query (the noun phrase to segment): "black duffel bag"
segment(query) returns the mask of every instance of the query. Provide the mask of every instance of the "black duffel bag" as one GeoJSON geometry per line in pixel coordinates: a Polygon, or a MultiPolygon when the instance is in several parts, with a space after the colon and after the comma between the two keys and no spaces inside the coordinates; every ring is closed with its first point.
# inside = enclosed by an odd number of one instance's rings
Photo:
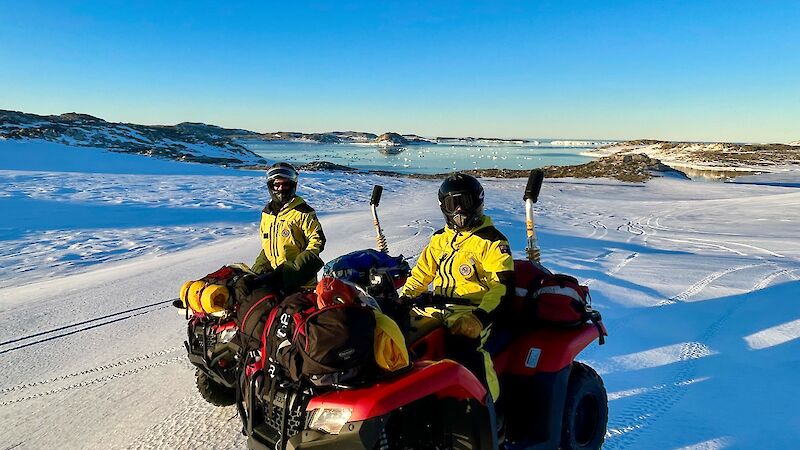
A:
{"type": "MultiPolygon", "coordinates": [[[[298,329],[293,340],[293,346],[302,359],[301,376],[317,386],[330,386],[344,384],[358,380],[374,372],[377,367],[374,356],[374,340],[376,323],[373,311],[367,307],[355,304],[340,304],[323,308],[314,312],[308,316],[298,329]]],[[[294,378],[299,374],[291,374],[294,378]]]]}

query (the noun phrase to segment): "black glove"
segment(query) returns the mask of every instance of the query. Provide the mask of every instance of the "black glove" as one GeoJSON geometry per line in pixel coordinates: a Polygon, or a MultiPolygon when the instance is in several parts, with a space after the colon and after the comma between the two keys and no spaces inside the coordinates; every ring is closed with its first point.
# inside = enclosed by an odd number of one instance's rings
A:
{"type": "Polygon", "coordinates": [[[302,252],[293,260],[288,260],[283,264],[281,279],[283,288],[287,293],[297,291],[306,283],[313,280],[319,270],[323,267],[324,263],[315,252],[306,250],[302,252]]]}
{"type": "Polygon", "coordinates": [[[244,281],[246,287],[251,291],[261,287],[274,287],[279,288],[278,284],[282,284],[283,264],[273,270],[269,270],[259,275],[253,276],[248,276],[244,281]]]}

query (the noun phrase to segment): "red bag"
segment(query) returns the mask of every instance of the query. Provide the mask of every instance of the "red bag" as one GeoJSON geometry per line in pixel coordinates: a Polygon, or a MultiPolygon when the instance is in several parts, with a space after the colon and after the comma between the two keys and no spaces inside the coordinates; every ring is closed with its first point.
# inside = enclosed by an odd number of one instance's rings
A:
{"type": "Polygon", "coordinates": [[[600,314],[592,308],[588,286],[583,286],[572,276],[561,274],[548,274],[541,278],[535,288],[529,290],[530,304],[533,309],[532,313],[536,320],[550,324],[565,326],[577,326],[590,321],[599,329],[599,343],[603,345],[605,332],[600,324],[600,314]]]}

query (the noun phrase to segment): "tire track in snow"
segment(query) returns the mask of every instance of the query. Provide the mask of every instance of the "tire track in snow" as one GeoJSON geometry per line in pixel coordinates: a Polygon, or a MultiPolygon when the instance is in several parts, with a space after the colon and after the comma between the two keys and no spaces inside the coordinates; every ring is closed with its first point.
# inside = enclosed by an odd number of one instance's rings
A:
{"type": "Polygon", "coordinates": [[[593,262],[597,262],[610,256],[616,252],[613,250],[608,250],[594,257],[591,261],[593,262]]]}
{"type": "Polygon", "coordinates": [[[132,375],[144,371],[178,362],[185,358],[182,356],[176,356],[168,359],[152,363],[147,365],[134,368],[124,371],[91,380],[73,384],[34,394],[17,398],[12,400],[4,401],[0,402],[0,406],[6,406],[29,400],[39,398],[93,385],[132,375]]]}
{"type": "MultiPolygon", "coordinates": [[[[740,302],[727,310],[708,326],[695,341],[684,344],[678,359],[681,366],[676,369],[670,380],[664,383],[665,387],[639,395],[625,411],[615,416],[614,420],[610,420],[604,448],[615,450],[633,448],[637,448],[636,439],[649,425],[656,421],[682,399],[691,380],[696,380],[697,365],[704,356],[711,356],[714,352],[701,342],[707,342],[720,331],[731,316],[747,302],[740,302]]],[[[771,264],[764,263],[732,268],[717,272],[705,278],[701,282],[714,277],[706,286],[718,278],[728,273],[771,264]]],[[[785,273],[793,277],[795,269],[784,269],[772,273],[762,278],[756,285],[785,273]]]]}
{"type": "MultiPolygon", "coordinates": [[[[692,238],[685,238],[691,241],[695,241],[699,243],[702,243],[710,245],[718,244],[722,244],[730,246],[738,246],[766,253],[772,256],[780,258],[786,257],[783,255],[765,248],[737,242],[733,241],[720,241],[708,239],[692,238]]],[[[739,253],[734,250],[723,246],[719,247],[725,249],[729,251],[739,253]]]]}
{"type": "MultiPolygon", "coordinates": [[[[608,275],[612,275],[618,272],[632,261],[638,257],[639,253],[638,252],[634,252],[625,257],[625,259],[618,264],[613,268],[605,273],[608,275]]],[[[601,259],[603,259],[615,253],[614,251],[607,251],[597,257],[593,258],[592,262],[597,262],[601,259]]],[[[597,280],[590,278],[585,280],[583,284],[589,286],[597,280]]]]}
{"type": "Polygon", "coordinates": [[[681,366],[671,377],[669,381],[658,386],[658,388],[638,395],[634,400],[632,405],[609,420],[604,449],[623,450],[629,448],[637,448],[636,439],[649,425],[671,409],[684,395],[686,386],[693,384],[694,377],[698,360],[709,353],[709,348],[698,342],[688,342],[682,346],[678,362],[681,366]]]}
{"type": "Polygon", "coordinates": [[[634,226],[633,221],[629,221],[625,224],[617,227],[617,231],[626,231],[631,234],[639,236],[646,234],[641,228],[634,226]]]}
{"type": "Polygon", "coordinates": [[[87,320],[24,336],[19,337],[0,343],[0,347],[33,339],[33,340],[13,347],[0,350],[0,355],[34,345],[103,326],[107,325],[166,308],[176,299],[170,299],[151,304],[122,311],[87,320]],[[111,319],[98,323],[94,323],[106,319],[111,319]],[[83,324],[88,326],[80,328],[83,324]]]}
{"type": "MultiPolygon", "coordinates": [[[[424,229],[429,231],[424,237],[429,239],[437,229],[430,225],[430,221],[426,219],[416,219],[404,226],[410,228],[414,228],[415,230],[414,234],[409,237],[393,242],[389,245],[396,249],[404,246],[400,244],[404,244],[422,239],[422,230],[424,229]]],[[[413,260],[419,256],[419,252],[418,252],[404,258],[408,261],[413,260]]]]}
{"type": "Polygon", "coordinates": [[[45,380],[26,383],[6,388],[0,389],[0,394],[4,394],[34,387],[46,385],[76,377],[104,371],[110,369],[121,367],[138,362],[148,360],[152,358],[169,354],[184,348],[177,346],[155,352],[130,358],[123,360],[63,375],[45,380]]]}
{"type": "Polygon", "coordinates": [[[634,252],[629,255],[621,262],[610,271],[609,270],[609,274],[615,274],[617,273],[640,255],[639,254],[638,252],[634,252]]]}
{"type": "Polygon", "coordinates": [[[626,242],[630,242],[634,239],[641,238],[642,242],[646,243],[648,239],[651,235],[639,221],[641,218],[637,216],[636,218],[629,220],[624,224],[617,227],[617,231],[625,231],[631,235],[626,240],[626,242]]]}
{"type": "Polygon", "coordinates": [[[751,291],[759,290],[765,288],[773,281],[780,276],[785,275],[790,278],[794,278],[793,273],[796,269],[791,269],[785,268],[780,270],[773,272],[760,279],[751,289],[751,291]]]}
{"type": "Polygon", "coordinates": [[[607,227],[601,222],[597,220],[593,220],[588,222],[593,228],[593,230],[590,235],[587,236],[587,238],[594,238],[600,240],[607,236],[608,232],[607,227]]]}
{"type": "Polygon", "coordinates": [[[429,233],[424,237],[431,237],[436,230],[433,226],[430,225],[430,221],[425,219],[416,219],[410,223],[406,225],[406,227],[416,229],[413,235],[407,238],[395,242],[392,244],[400,244],[411,241],[419,239],[423,229],[429,230],[429,233]]]}
{"type": "Polygon", "coordinates": [[[759,264],[752,264],[729,268],[710,274],[692,285],[680,293],[672,297],[657,304],[657,306],[665,306],[686,301],[690,297],[699,293],[715,281],[720,278],[731,273],[752,268],[768,265],[768,263],[761,263],[759,264]]]}
{"type": "Polygon", "coordinates": [[[143,450],[176,449],[187,448],[187,443],[191,443],[191,448],[200,449],[242,449],[247,448],[246,438],[242,433],[242,424],[235,406],[217,407],[211,405],[201,398],[195,390],[190,397],[181,402],[180,407],[175,409],[160,422],[143,431],[134,441],[127,444],[124,448],[128,450],[143,450]]]}
{"type": "Polygon", "coordinates": [[[708,247],[720,249],[724,251],[733,253],[739,256],[749,256],[748,254],[726,246],[695,239],[688,240],[684,239],[662,238],[663,240],[676,243],[687,244],[691,244],[708,247]]]}
{"type": "Polygon", "coordinates": [[[671,229],[660,225],[660,217],[649,216],[646,220],[644,225],[653,230],[654,230],[653,235],[657,234],[656,231],[674,231],[671,229]]]}

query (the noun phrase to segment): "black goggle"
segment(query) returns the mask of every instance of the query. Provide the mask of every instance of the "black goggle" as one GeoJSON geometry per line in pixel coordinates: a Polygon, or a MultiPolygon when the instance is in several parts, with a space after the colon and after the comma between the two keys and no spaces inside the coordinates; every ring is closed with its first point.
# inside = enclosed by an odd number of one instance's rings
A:
{"type": "Polygon", "coordinates": [[[266,175],[267,181],[270,182],[278,178],[285,178],[293,182],[297,182],[298,177],[298,173],[294,170],[290,168],[286,167],[278,167],[268,170],[266,175]]]}
{"type": "Polygon", "coordinates": [[[475,198],[471,195],[464,193],[457,193],[453,194],[449,194],[439,201],[445,213],[452,214],[456,213],[458,209],[465,211],[470,211],[479,206],[480,200],[475,198]]]}

